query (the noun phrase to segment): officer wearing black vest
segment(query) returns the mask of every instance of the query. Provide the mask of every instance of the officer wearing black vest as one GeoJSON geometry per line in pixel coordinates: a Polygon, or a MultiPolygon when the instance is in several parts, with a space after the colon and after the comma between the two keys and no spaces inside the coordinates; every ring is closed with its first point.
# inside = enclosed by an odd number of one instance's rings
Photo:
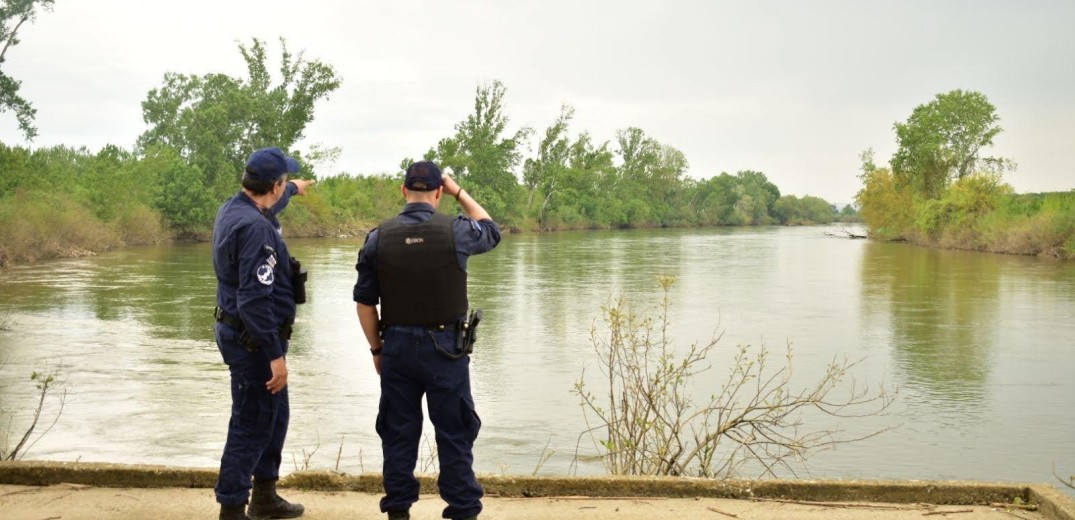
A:
{"type": "Polygon", "coordinates": [[[469,356],[457,350],[457,338],[468,308],[466,267],[469,256],[490,251],[501,241],[500,228],[471,196],[432,162],[424,161],[409,165],[401,189],[407,203],[402,212],[369,233],[357,261],[358,280],[353,291],[359,320],[373,356],[374,366],[381,378],[381,398],[375,427],[382,440],[385,495],[379,505],[391,520],[408,520],[410,507],[419,497],[419,484],[414,475],[423,420],[421,401],[425,394],[429,416],[435,429],[440,468],[438,484],[441,497],[448,503],[442,516],[452,519],[475,519],[481,511],[483,491],[474,476],[472,448],[481,424],[470,392],[469,356]],[[467,216],[451,217],[435,212],[444,194],[455,197],[467,216]]]}
{"type": "Polygon", "coordinates": [[[249,156],[242,181],[242,190],[223,204],[217,213],[213,234],[213,263],[218,282],[215,337],[219,350],[230,371],[232,404],[227,437],[215,491],[222,520],[293,518],[303,515],[303,505],[288,503],[275,492],[289,420],[286,355],[297,303],[296,295],[304,294],[299,266],[292,262],[276,215],[285,209],[291,196],[304,194],[310,180],[287,180],[287,174],[299,172],[299,163],[276,147],[256,150],[249,156]],[[253,486],[249,510],[245,506],[253,486]]]}

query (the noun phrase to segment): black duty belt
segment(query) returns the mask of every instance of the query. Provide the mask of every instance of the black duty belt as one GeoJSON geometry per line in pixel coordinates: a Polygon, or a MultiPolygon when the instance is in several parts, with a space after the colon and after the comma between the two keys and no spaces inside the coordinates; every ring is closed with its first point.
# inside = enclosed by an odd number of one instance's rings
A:
{"type": "MultiPolygon", "coordinates": [[[[217,321],[236,330],[241,333],[246,333],[246,328],[241,319],[225,311],[219,307],[214,307],[214,316],[217,321]]],[[[279,327],[280,338],[286,341],[291,339],[294,322],[293,316],[286,319],[279,327]]]]}
{"type": "MultiPolygon", "coordinates": [[[[430,326],[419,325],[416,327],[424,327],[435,348],[439,353],[452,360],[457,360],[472,353],[476,339],[476,330],[482,318],[483,314],[481,309],[476,309],[470,313],[469,317],[458,321],[452,324],[445,324],[430,326]],[[441,346],[436,339],[435,332],[449,330],[457,332],[455,352],[450,352],[441,346]]],[[[382,340],[384,329],[401,325],[387,325],[383,321],[379,325],[382,340]]]]}

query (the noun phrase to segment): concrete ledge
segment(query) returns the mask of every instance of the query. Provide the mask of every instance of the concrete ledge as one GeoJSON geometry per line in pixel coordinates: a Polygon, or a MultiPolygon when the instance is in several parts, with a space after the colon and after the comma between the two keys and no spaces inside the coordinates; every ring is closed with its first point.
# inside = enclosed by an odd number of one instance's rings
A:
{"type": "MultiPolygon", "coordinates": [[[[639,497],[773,498],[812,501],[845,502],[924,503],[943,505],[987,505],[993,503],[1010,503],[1017,499],[1038,504],[1043,517],[1053,520],[1075,520],[1075,501],[1049,485],[960,481],[830,480],[767,480],[757,481],[662,477],[540,477],[479,475],[486,494],[513,497],[589,496],[596,497],[639,497]]],[[[63,483],[71,483],[105,487],[157,488],[163,487],[212,488],[216,483],[217,469],[93,463],[39,462],[0,462],[0,484],[41,486],[63,483]]],[[[281,480],[280,487],[325,491],[353,491],[377,494],[382,492],[381,474],[350,475],[325,471],[294,472],[281,480]]],[[[422,493],[436,493],[436,476],[423,475],[419,477],[422,493]]]]}
{"type": "Polygon", "coordinates": [[[1068,496],[1049,485],[1031,485],[1029,491],[1029,498],[1031,502],[1039,504],[1039,510],[1044,517],[1053,520],[1075,520],[1075,501],[1068,496]]]}
{"type": "Polygon", "coordinates": [[[214,469],[174,467],[151,465],[131,465],[102,463],[5,461],[0,463],[0,484],[43,486],[64,483],[82,484],[103,487],[161,488],[166,487],[212,488],[216,483],[218,470],[214,469]]]}

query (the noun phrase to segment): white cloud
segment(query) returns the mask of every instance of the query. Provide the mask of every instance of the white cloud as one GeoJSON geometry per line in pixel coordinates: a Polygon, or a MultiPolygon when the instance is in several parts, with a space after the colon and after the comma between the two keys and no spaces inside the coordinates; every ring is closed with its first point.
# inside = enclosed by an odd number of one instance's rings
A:
{"type": "MultiPolygon", "coordinates": [[[[998,108],[1005,130],[990,153],[1015,158],[1021,169],[1008,180],[1020,191],[1063,190],[1075,188],[1075,168],[1066,156],[1075,134],[1075,6],[1063,1],[1025,3],[968,1],[879,3],[847,1],[733,3],[705,1],[635,2],[354,1],[312,0],[306,2],[193,0],[177,3],[102,0],[93,2],[62,2],[22,31],[22,44],[10,50],[3,70],[23,82],[22,94],[38,108],[39,146],[58,144],[96,148],[108,143],[130,146],[144,129],[139,104],[167,71],[195,74],[222,72],[240,77],[245,71],[235,43],[257,37],[268,41],[275,56],[278,36],[287,37],[291,49],[336,66],[344,85],[319,107],[306,140],[344,149],[336,168],[355,173],[394,171],[403,157],[420,155],[470,112],[475,86],[498,78],[508,87],[505,109],[513,125],[542,129],[556,117],[564,101],[577,108],[574,131],[589,131],[597,141],[612,140],[617,129],[635,126],[687,154],[693,176],[745,169],[762,170],[786,193],[819,195],[834,202],[849,202],[857,188],[858,153],[871,145],[883,161],[895,150],[892,124],[938,93],[957,88],[983,91],[998,108]]],[[[21,143],[13,117],[0,114],[0,141],[21,143]]]]}

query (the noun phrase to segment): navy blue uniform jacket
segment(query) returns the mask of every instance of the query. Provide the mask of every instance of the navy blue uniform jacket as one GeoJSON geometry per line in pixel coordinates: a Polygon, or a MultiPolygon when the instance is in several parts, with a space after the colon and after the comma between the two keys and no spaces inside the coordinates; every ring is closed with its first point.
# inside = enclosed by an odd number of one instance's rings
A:
{"type": "Polygon", "coordinates": [[[298,190],[294,183],[287,182],[282,198],[271,208],[263,212],[259,210],[253,200],[241,191],[223,204],[216,217],[213,235],[213,263],[218,282],[217,305],[224,311],[241,319],[255,344],[271,361],[285,354],[286,342],[279,337],[279,327],[294,317],[296,311],[291,276],[290,258],[276,215],[285,209],[290,199],[298,190]]]}

